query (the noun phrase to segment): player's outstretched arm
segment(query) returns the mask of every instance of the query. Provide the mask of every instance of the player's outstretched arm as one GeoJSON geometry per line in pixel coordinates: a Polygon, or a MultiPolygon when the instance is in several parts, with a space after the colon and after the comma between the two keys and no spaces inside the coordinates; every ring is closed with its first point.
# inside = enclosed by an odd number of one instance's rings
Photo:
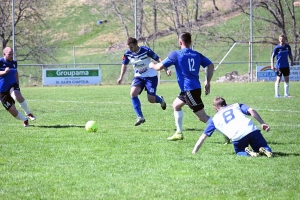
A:
{"type": "Polygon", "coordinates": [[[196,154],[197,153],[199,149],[202,145],[207,137],[209,137],[205,134],[202,134],[195,145],[193,150],[192,153],[192,154],[196,154]]]}
{"type": "Polygon", "coordinates": [[[260,116],[257,111],[252,108],[249,108],[248,111],[251,115],[253,117],[261,124],[263,130],[267,131],[267,133],[270,129],[269,125],[266,124],[260,116]]]}
{"type": "Polygon", "coordinates": [[[154,69],[158,71],[159,71],[165,68],[161,62],[156,64],[155,64],[152,62],[150,62],[149,67],[154,69]]]}
{"type": "Polygon", "coordinates": [[[127,70],[127,65],[122,64],[120,76],[118,80],[117,81],[118,84],[121,84],[124,76],[127,70]]]}
{"type": "Polygon", "coordinates": [[[206,71],[206,76],[205,85],[204,90],[205,88],[205,93],[207,96],[210,92],[210,82],[212,78],[214,71],[214,66],[211,62],[211,64],[207,66],[206,71]]]}

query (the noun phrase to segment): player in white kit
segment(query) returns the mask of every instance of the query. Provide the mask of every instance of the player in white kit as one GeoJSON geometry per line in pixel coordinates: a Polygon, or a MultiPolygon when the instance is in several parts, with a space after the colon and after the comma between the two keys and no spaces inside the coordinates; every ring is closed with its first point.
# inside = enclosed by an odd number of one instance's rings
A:
{"type": "Polygon", "coordinates": [[[262,135],[260,131],[250,118],[246,117],[246,115],[250,115],[256,119],[262,126],[265,131],[269,131],[270,127],[265,123],[257,112],[252,108],[244,104],[236,103],[231,105],[227,105],[225,100],[221,97],[216,97],[213,102],[213,106],[217,112],[212,119],[195,145],[192,153],[195,154],[199,149],[207,137],[210,137],[216,129],[217,129],[231,140],[234,147],[235,153],[239,156],[248,156],[257,157],[259,153],[264,154],[268,157],[272,157],[273,155],[271,149],[262,135]],[[247,146],[251,146],[253,150],[252,150],[247,146]]]}

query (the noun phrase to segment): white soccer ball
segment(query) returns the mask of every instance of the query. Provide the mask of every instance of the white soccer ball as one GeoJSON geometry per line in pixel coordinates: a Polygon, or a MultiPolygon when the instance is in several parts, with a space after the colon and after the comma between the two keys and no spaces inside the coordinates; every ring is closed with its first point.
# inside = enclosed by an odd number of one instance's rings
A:
{"type": "Polygon", "coordinates": [[[85,128],[87,132],[96,132],[98,130],[98,126],[96,122],[92,120],[90,121],[88,121],[85,126],[85,128]]]}

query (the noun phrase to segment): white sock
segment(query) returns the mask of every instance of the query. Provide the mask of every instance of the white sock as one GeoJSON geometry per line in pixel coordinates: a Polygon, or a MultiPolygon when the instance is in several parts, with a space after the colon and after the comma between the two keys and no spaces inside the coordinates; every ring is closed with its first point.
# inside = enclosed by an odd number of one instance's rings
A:
{"type": "Polygon", "coordinates": [[[285,93],[284,94],[285,96],[289,96],[289,83],[285,82],[284,83],[284,89],[285,93]]]}
{"type": "Polygon", "coordinates": [[[279,95],[278,90],[279,92],[279,83],[275,82],[275,96],[278,96],[279,95]]]}
{"type": "Polygon", "coordinates": [[[27,119],[22,113],[21,114],[19,110],[18,113],[18,114],[15,118],[19,120],[26,121],[27,119]]]}
{"type": "Polygon", "coordinates": [[[183,116],[183,111],[181,110],[179,111],[174,111],[175,124],[177,129],[176,132],[182,132],[183,116]]]}
{"type": "Polygon", "coordinates": [[[19,103],[20,107],[24,110],[25,114],[27,115],[31,113],[28,107],[26,100],[25,100],[21,103],[19,103]]]}

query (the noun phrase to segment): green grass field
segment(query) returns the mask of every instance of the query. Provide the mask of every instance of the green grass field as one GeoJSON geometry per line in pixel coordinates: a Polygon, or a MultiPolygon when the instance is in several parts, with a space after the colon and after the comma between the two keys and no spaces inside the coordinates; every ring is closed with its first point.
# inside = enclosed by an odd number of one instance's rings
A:
{"type": "Polygon", "coordinates": [[[166,138],[175,132],[172,103],[179,91],[176,83],[167,83],[159,85],[158,94],[164,96],[168,106],[165,111],[161,110],[160,105],[147,103],[145,92],[140,97],[146,122],[138,127],[133,126],[136,119],[129,95],[129,85],[113,86],[44,87],[23,87],[22,92],[37,120],[25,129],[21,122],[10,116],[3,107],[0,111],[1,140],[0,159],[0,200],[35,199],[176,199],[286,199],[293,200],[300,199],[300,169],[300,139],[299,135],[300,93],[300,82],[290,82],[290,92],[293,98],[285,99],[274,99],[274,83],[259,83],[234,83],[212,84],[211,94],[203,97],[207,114],[213,115],[212,99],[218,95],[223,96],[229,104],[239,102],[244,103],[256,109],[262,117],[271,127],[271,131],[262,133],[275,153],[275,158],[260,157],[256,158],[246,157],[237,157],[234,153],[232,145],[223,145],[223,137],[218,133],[207,139],[197,155],[191,153],[195,143],[205,127],[203,123],[199,122],[188,107],[184,107],[184,131],[185,137],[184,141],[169,142],[166,138]],[[95,133],[87,133],[83,127],[88,120],[97,120],[100,129],[95,133]]]}

